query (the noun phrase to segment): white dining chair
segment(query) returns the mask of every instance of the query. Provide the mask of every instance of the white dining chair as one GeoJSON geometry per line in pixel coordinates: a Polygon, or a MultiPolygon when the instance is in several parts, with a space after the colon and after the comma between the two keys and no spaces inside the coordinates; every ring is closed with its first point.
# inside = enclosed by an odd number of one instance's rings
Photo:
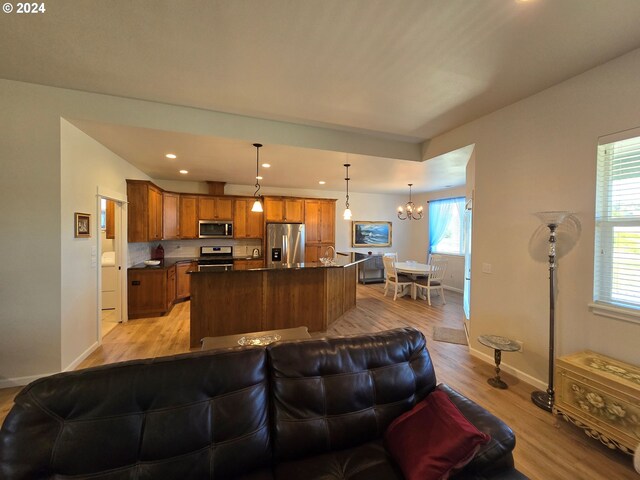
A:
{"type": "Polygon", "coordinates": [[[389,286],[393,285],[394,289],[394,302],[397,298],[399,289],[400,289],[400,296],[403,296],[408,289],[411,293],[413,286],[413,279],[406,275],[397,272],[395,266],[394,257],[386,254],[383,257],[383,261],[385,272],[385,278],[384,295],[386,296],[389,286]]]}
{"type": "Polygon", "coordinates": [[[429,306],[431,306],[431,290],[437,290],[441,297],[443,304],[446,304],[443,287],[442,283],[445,277],[448,263],[447,261],[438,261],[432,259],[430,266],[430,271],[427,277],[415,279],[414,287],[418,291],[415,293],[420,294],[424,290],[429,306]]]}

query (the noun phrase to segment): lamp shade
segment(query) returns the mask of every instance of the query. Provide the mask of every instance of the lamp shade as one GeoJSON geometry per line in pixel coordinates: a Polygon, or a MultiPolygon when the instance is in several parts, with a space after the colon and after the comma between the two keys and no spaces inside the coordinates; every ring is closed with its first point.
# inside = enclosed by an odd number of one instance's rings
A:
{"type": "Polygon", "coordinates": [[[572,212],[566,211],[543,211],[534,213],[535,216],[545,225],[560,225],[572,212]]]}
{"type": "Polygon", "coordinates": [[[251,211],[254,212],[259,212],[257,213],[263,212],[263,208],[259,198],[257,198],[254,202],[251,211]]]}
{"type": "Polygon", "coordinates": [[[348,208],[347,207],[344,211],[343,215],[343,219],[346,220],[350,220],[352,217],[352,213],[350,209],[348,208]]]}

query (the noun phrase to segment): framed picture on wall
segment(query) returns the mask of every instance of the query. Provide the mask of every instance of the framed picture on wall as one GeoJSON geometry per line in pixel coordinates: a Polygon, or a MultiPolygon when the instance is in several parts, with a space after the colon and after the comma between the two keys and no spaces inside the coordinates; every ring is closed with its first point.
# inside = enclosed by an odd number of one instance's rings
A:
{"type": "Polygon", "coordinates": [[[91,214],[83,213],[75,212],[75,238],[87,238],[91,237],[91,214]]]}
{"type": "Polygon", "coordinates": [[[392,223],[383,221],[352,221],[352,247],[388,247],[392,245],[392,223]]]}

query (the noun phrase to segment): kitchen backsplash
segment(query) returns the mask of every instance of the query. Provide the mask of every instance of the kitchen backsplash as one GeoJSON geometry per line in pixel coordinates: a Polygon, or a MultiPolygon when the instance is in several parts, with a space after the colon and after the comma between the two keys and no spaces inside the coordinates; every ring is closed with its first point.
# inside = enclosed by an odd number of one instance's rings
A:
{"type": "Polygon", "coordinates": [[[142,262],[151,258],[153,250],[160,244],[163,246],[165,257],[200,257],[200,246],[227,246],[229,245],[234,247],[234,256],[238,257],[251,256],[253,249],[258,247],[262,252],[262,242],[258,239],[197,239],[193,240],[171,240],[147,243],[128,243],[129,263],[128,267],[142,262]]]}

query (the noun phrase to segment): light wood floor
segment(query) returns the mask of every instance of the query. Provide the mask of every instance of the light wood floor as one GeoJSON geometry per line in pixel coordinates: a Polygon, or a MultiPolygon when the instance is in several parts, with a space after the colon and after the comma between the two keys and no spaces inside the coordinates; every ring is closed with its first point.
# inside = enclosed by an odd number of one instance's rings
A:
{"type": "MultiPolygon", "coordinates": [[[[478,403],[506,422],[516,432],[517,444],[514,455],[517,468],[532,479],[559,480],[640,480],[632,466],[631,457],[608,449],[595,440],[589,438],[579,429],[535,407],[529,399],[533,387],[507,374],[502,375],[509,385],[509,390],[495,390],[486,383],[487,378],[494,375],[493,366],[471,357],[466,346],[437,342],[432,339],[432,326],[462,327],[463,318],[460,295],[446,291],[447,304],[443,306],[438,298],[432,300],[433,306],[428,308],[426,302],[403,297],[394,302],[391,297],[382,296],[382,285],[358,285],[358,305],[331,326],[327,334],[347,334],[377,331],[404,326],[415,326],[425,334],[439,381],[446,383],[478,403]]],[[[80,368],[133,359],[175,354],[189,351],[189,302],[179,303],[166,317],[135,320],[119,325],[104,338],[103,345],[83,362],[80,368]]],[[[19,388],[0,390],[0,421],[4,419],[19,388]]]]}

